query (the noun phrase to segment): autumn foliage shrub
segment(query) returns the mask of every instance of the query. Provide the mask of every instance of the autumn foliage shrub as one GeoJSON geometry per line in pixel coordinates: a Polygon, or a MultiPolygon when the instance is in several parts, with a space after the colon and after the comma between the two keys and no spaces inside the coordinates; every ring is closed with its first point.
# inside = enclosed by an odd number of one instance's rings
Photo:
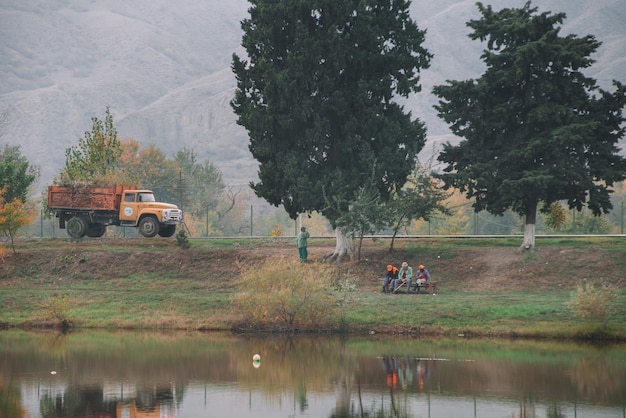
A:
{"type": "Polygon", "coordinates": [[[273,258],[258,266],[252,266],[245,270],[239,284],[239,290],[233,300],[234,312],[242,317],[241,328],[262,329],[280,331],[322,331],[336,328],[340,317],[340,309],[335,292],[338,272],[334,267],[325,264],[301,263],[294,256],[293,260],[273,258]]]}
{"type": "Polygon", "coordinates": [[[8,238],[13,253],[16,253],[15,244],[15,240],[17,236],[18,230],[24,226],[31,224],[34,218],[34,212],[32,207],[30,207],[19,199],[15,199],[9,202],[6,201],[4,197],[8,187],[6,186],[2,189],[0,189],[0,233],[8,238]]]}
{"type": "Polygon", "coordinates": [[[576,313],[582,317],[595,320],[606,326],[613,312],[615,307],[617,287],[608,283],[600,282],[597,287],[593,282],[587,282],[578,285],[567,305],[576,313]]]}
{"type": "Polygon", "coordinates": [[[57,321],[60,327],[64,329],[72,328],[72,322],[69,318],[68,314],[71,303],[70,298],[66,295],[58,295],[56,294],[51,297],[49,301],[45,307],[48,312],[48,316],[57,321]]]}

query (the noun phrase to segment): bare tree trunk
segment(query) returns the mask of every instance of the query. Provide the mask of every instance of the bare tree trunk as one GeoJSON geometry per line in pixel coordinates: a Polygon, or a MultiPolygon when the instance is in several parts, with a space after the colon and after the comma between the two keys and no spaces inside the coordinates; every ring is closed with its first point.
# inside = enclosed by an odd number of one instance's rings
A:
{"type": "Polygon", "coordinates": [[[393,252],[394,248],[394,244],[397,233],[401,226],[401,224],[404,218],[404,215],[400,217],[401,218],[397,221],[396,225],[393,230],[393,233],[390,245],[389,253],[393,252]]]}
{"type": "Polygon", "coordinates": [[[336,242],[336,247],[333,253],[330,253],[325,256],[325,261],[328,263],[338,263],[343,260],[344,256],[348,256],[351,261],[353,260],[355,251],[353,242],[351,236],[347,235],[339,228],[335,228],[336,242]]]}
{"type": "Polygon", "coordinates": [[[235,192],[232,186],[229,186],[223,193],[225,199],[228,203],[228,207],[222,211],[216,210],[219,220],[221,221],[227,213],[231,211],[234,207],[236,203],[236,199],[241,190],[235,192]]]}
{"type": "Polygon", "coordinates": [[[363,233],[360,233],[359,238],[358,244],[357,261],[361,262],[361,254],[362,244],[364,237],[363,233]]]}
{"type": "Polygon", "coordinates": [[[395,229],[394,228],[393,233],[391,240],[389,251],[390,253],[394,251],[394,244],[395,240],[398,230],[399,229],[395,229]]]}
{"type": "Polygon", "coordinates": [[[524,240],[522,246],[519,248],[522,250],[533,251],[535,248],[535,241],[536,219],[537,204],[536,202],[527,208],[526,215],[526,220],[524,232],[524,240]]]}

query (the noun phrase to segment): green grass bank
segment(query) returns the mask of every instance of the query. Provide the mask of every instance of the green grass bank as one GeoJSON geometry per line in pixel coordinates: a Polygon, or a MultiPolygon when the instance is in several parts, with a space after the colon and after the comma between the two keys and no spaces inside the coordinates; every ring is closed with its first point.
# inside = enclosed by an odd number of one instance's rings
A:
{"type": "MultiPolygon", "coordinates": [[[[416,335],[447,335],[626,340],[626,237],[537,239],[537,251],[529,254],[518,251],[521,236],[502,239],[480,239],[422,238],[397,240],[391,253],[389,239],[365,240],[360,260],[346,261],[325,271],[354,285],[343,293],[341,328],[354,333],[398,333],[416,335]],[[379,293],[385,265],[390,263],[400,265],[404,260],[413,266],[424,263],[438,282],[438,295],[392,295],[379,293]],[[569,305],[578,288],[588,283],[609,285],[611,295],[607,300],[606,317],[582,316],[569,305]]],[[[232,308],[244,272],[260,268],[267,261],[280,271],[280,266],[298,258],[292,238],[192,240],[190,249],[181,249],[173,239],[95,239],[78,242],[57,238],[17,242],[17,255],[5,252],[0,270],[0,328],[60,327],[64,324],[79,328],[114,328],[226,330],[245,325],[241,310],[232,308]]],[[[322,256],[334,248],[334,239],[312,237],[309,248],[311,262],[303,267],[313,269],[322,267],[322,256]]],[[[287,274],[274,280],[290,280],[287,274]]],[[[333,331],[322,326],[318,331],[333,331]]]]}

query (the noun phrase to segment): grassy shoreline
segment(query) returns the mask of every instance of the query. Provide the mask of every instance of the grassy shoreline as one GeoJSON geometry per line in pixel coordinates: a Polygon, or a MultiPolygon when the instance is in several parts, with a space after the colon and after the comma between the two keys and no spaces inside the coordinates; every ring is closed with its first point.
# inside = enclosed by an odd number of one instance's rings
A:
{"type": "MultiPolygon", "coordinates": [[[[624,273],[626,269],[626,239],[619,238],[542,241],[535,255],[529,256],[516,251],[519,239],[503,240],[408,240],[396,243],[395,253],[389,253],[389,242],[385,240],[367,241],[361,260],[341,264],[338,268],[357,279],[357,289],[345,311],[346,331],[353,333],[428,335],[450,335],[571,339],[605,339],[626,341],[626,297],[624,273]],[[439,282],[438,295],[391,295],[379,293],[380,272],[390,259],[398,263],[404,260],[425,262],[439,282]],[[606,326],[593,319],[582,319],[565,306],[577,284],[586,279],[586,271],[617,286],[615,309],[606,326]]],[[[194,240],[189,250],[179,249],[173,240],[124,239],[75,242],[62,239],[20,241],[17,255],[6,255],[0,271],[0,328],[58,327],[64,319],[75,328],[231,330],[241,320],[231,308],[231,302],[237,290],[237,282],[243,270],[269,259],[277,262],[297,255],[290,240],[194,240]]],[[[311,239],[310,251],[313,264],[334,245],[332,239],[311,239]]]]}

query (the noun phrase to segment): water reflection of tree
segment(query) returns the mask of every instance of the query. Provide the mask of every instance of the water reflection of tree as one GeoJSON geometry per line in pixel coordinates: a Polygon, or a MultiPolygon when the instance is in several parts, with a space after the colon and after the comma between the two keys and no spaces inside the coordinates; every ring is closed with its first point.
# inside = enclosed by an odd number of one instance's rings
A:
{"type": "Polygon", "coordinates": [[[615,393],[619,391],[620,381],[619,375],[610,365],[607,361],[606,356],[599,354],[588,358],[584,358],[575,366],[568,373],[576,387],[579,398],[592,399],[598,399],[603,401],[607,401],[611,399],[611,394],[615,393]]]}
{"type": "Polygon", "coordinates": [[[178,405],[182,403],[185,387],[178,382],[174,387],[168,384],[141,386],[137,387],[137,394],[135,400],[136,405],[138,410],[143,411],[152,411],[166,409],[174,409],[178,405]]]}
{"type": "Polygon", "coordinates": [[[352,401],[354,394],[358,393],[360,398],[360,385],[357,381],[359,368],[358,355],[354,350],[347,349],[344,339],[324,339],[301,336],[295,338],[275,335],[265,339],[255,336],[255,350],[262,358],[261,366],[263,373],[259,374],[245,362],[237,361],[244,356],[249,356],[250,348],[244,345],[237,346],[232,357],[232,366],[238,370],[238,378],[241,385],[263,390],[269,396],[282,397],[285,389],[295,388],[294,395],[300,411],[305,412],[308,407],[307,391],[317,392],[326,388],[330,379],[335,393],[335,406],[332,417],[361,417],[362,407],[356,408],[352,401]],[[262,376],[263,384],[259,386],[257,379],[262,376]]]}
{"type": "Polygon", "coordinates": [[[101,387],[93,387],[85,388],[69,387],[65,391],[54,394],[46,393],[41,397],[40,404],[41,414],[43,418],[52,418],[96,415],[100,417],[116,417],[116,402],[105,400],[103,391],[101,387]]]}
{"type": "Polygon", "coordinates": [[[77,416],[97,416],[101,418],[109,417],[116,418],[121,405],[130,406],[135,412],[135,416],[153,416],[156,412],[157,416],[169,416],[163,411],[172,410],[182,401],[185,387],[178,385],[173,387],[168,384],[157,385],[137,387],[135,396],[123,399],[107,399],[102,386],[80,387],[69,387],[63,391],[55,394],[45,393],[40,399],[40,409],[42,418],[57,418],[77,416]]]}
{"type": "Polygon", "coordinates": [[[297,397],[296,398],[301,412],[305,412],[308,407],[308,403],[306,387],[306,383],[304,379],[301,379],[301,380],[298,385],[297,397]]]}
{"type": "MultiPolygon", "coordinates": [[[[518,399],[519,418],[534,418],[536,403],[542,398],[571,403],[573,399],[622,406],[624,389],[623,347],[605,347],[601,349],[571,345],[555,346],[543,342],[532,345],[527,341],[503,342],[465,341],[461,344],[447,341],[352,339],[348,341],[338,337],[326,338],[318,336],[208,336],[204,334],[167,335],[90,333],[67,335],[48,344],[44,334],[12,339],[10,352],[0,362],[5,376],[31,375],[34,371],[47,370],[51,364],[64,375],[42,377],[42,388],[50,382],[52,390],[67,392],[44,401],[53,418],[55,404],[79,403],[79,395],[71,392],[79,385],[105,384],[104,392],[113,402],[111,384],[124,381],[123,407],[125,411],[145,409],[162,401],[164,405],[181,406],[186,382],[239,382],[239,388],[272,400],[288,400],[304,414],[318,395],[335,390],[334,416],[402,417],[421,409],[428,394],[451,396],[490,402],[494,387],[503,399],[518,399]],[[391,387],[387,386],[387,376],[378,353],[394,353],[396,377],[390,379],[391,387]],[[252,367],[251,355],[258,352],[262,358],[261,369],[252,367]],[[432,359],[416,359],[415,353],[429,353],[432,359]],[[365,405],[360,401],[361,389],[363,394],[365,405]]],[[[0,344],[8,338],[6,332],[0,336],[0,344]]],[[[547,418],[558,417],[557,409],[547,418]]],[[[0,416],[14,416],[1,410],[0,416]]]]}
{"type": "Polygon", "coordinates": [[[352,380],[345,378],[341,381],[341,390],[336,391],[337,395],[337,404],[335,410],[331,413],[331,418],[373,417],[382,418],[401,418],[414,416],[407,401],[410,393],[416,390],[423,391],[427,380],[430,376],[433,361],[428,359],[417,359],[406,356],[401,357],[385,355],[380,357],[385,385],[385,390],[382,394],[381,402],[365,406],[363,402],[361,380],[358,373],[351,374],[352,380]],[[352,390],[349,383],[356,380],[356,394],[357,404],[351,401],[352,390]],[[416,375],[418,388],[415,387],[415,378],[416,375]],[[415,376],[413,370],[417,371],[415,376]]]}
{"type": "Polygon", "coordinates": [[[253,350],[246,344],[241,344],[234,346],[229,359],[229,369],[237,378],[241,386],[263,391],[266,396],[282,396],[285,389],[296,390],[296,398],[304,400],[306,396],[306,391],[317,391],[328,387],[329,382],[340,382],[344,376],[350,376],[358,368],[357,353],[351,350],[346,350],[345,343],[340,339],[331,339],[302,336],[294,337],[270,335],[265,338],[261,336],[255,336],[253,350]],[[241,358],[250,358],[250,352],[258,353],[261,357],[261,367],[262,373],[251,367],[249,362],[242,362],[241,358]]]}
{"type": "Polygon", "coordinates": [[[25,412],[22,406],[21,399],[19,391],[9,385],[5,387],[1,373],[0,375],[0,417],[10,417],[21,418],[25,416],[25,412]]]}
{"type": "MultiPolygon", "coordinates": [[[[548,408],[546,418],[567,418],[566,414],[561,411],[561,406],[556,403],[554,403],[548,408]]],[[[522,417],[520,418],[524,418],[526,417],[522,417]]],[[[530,415],[529,418],[531,418],[530,415]]]]}
{"type": "Polygon", "coordinates": [[[362,418],[366,417],[387,418],[404,418],[413,417],[413,414],[409,410],[407,405],[396,401],[397,393],[392,390],[390,391],[391,399],[391,404],[390,408],[386,408],[383,401],[382,403],[373,405],[365,406],[362,401],[361,385],[359,381],[357,384],[357,393],[358,405],[349,402],[338,407],[331,413],[330,418],[362,418]]]}

